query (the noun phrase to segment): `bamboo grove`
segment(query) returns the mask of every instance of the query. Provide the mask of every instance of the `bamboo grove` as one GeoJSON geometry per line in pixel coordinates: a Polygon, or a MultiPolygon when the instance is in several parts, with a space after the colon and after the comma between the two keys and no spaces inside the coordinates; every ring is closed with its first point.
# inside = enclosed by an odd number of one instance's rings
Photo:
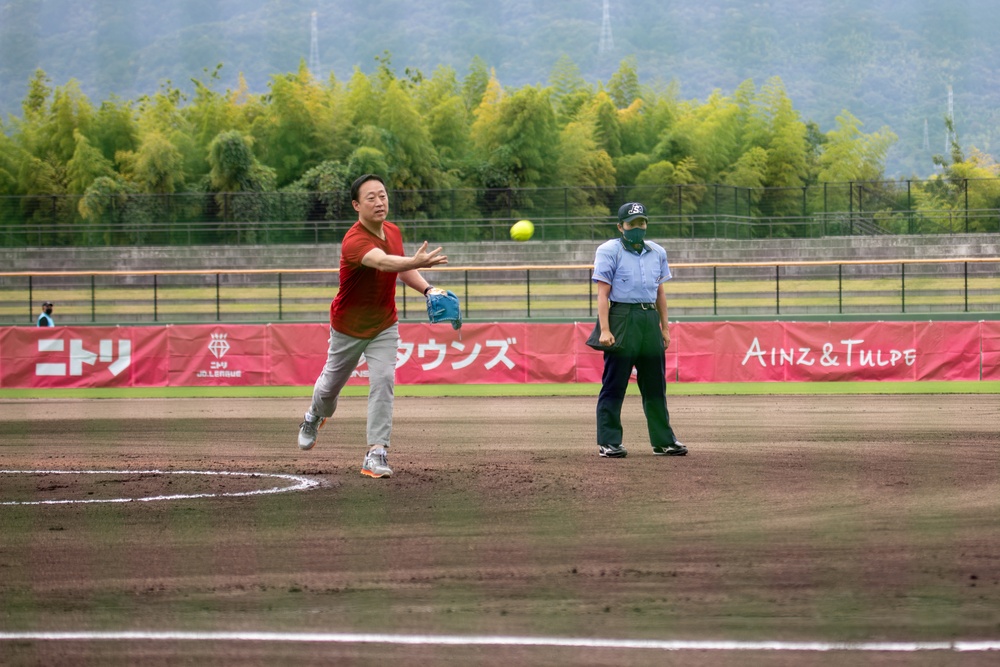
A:
{"type": "MultiPolygon", "coordinates": [[[[28,83],[20,114],[0,121],[0,199],[8,201],[4,223],[31,221],[31,197],[66,195],[70,208],[62,217],[83,224],[106,218],[112,208],[125,217],[142,211],[114,204],[142,195],[196,194],[213,199],[228,193],[242,193],[243,218],[263,217],[258,208],[269,195],[343,192],[357,173],[374,172],[385,175],[400,217],[434,217],[435,193],[473,190],[483,192],[569,187],[564,213],[576,218],[607,218],[615,201],[606,195],[634,185],[652,193],[648,206],[673,197],[671,187],[686,186],[682,208],[693,212],[702,207],[714,183],[777,196],[749,195],[747,215],[781,216],[799,213],[802,201],[796,190],[824,183],[882,182],[886,154],[897,138],[888,126],[867,134],[850,111],[844,110],[830,129],[801,118],[778,77],[758,85],[749,79],[732,91],[716,91],[704,100],[681,100],[677,84],[642,84],[635,60],[625,59],[608,81],[587,82],[568,58],[559,59],[545,84],[505,88],[483,60],[475,58],[464,76],[445,66],[428,75],[409,68],[398,74],[386,52],[369,75],[356,68],[347,79],[316,80],[303,62],[297,71],[272,76],[266,93],[251,93],[241,76],[237,87],[219,91],[221,64],[194,81],[190,95],[166,81],[157,92],[135,99],[88,100],[74,80],[57,86],[39,69],[28,83]]],[[[956,143],[950,155],[936,157],[938,174],[908,194],[915,210],[994,209],[1000,205],[999,169],[990,156],[973,149],[966,156],[956,143]],[[984,181],[974,189],[960,186],[972,179],[984,181]]],[[[453,205],[467,218],[487,215],[474,199],[453,205]]],[[[326,202],[329,207],[344,207],[342,196],[326,202]]]]}

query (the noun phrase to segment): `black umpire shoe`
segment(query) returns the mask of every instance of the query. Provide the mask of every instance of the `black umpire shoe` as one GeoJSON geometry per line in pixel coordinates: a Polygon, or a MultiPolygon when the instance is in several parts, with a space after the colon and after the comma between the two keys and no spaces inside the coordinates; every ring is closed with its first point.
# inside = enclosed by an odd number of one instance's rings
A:
{"type": "Polygon", "coordinates": [[[687,448],[679,442],[675,442],[665,446],[653,446],[653,453],[657,456],[685,456],[688,452],[687,448]]]}
{"type": "Polygon", "coordinates": [[[627,456],[627,450],[620,445],[599,445],[599,454],[601,457],[612,458],[623,458],[627,456]]]}

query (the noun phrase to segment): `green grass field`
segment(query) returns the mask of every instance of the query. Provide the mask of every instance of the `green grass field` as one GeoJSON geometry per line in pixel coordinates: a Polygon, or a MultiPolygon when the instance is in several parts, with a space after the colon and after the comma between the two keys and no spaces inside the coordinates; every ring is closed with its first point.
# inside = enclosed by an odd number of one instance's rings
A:
{"type": "MultiPolygon", "coordinates": [[[[832,395],[855,394],[1000,394],[1000,381],[929,381],[925,382],[840,382],[734,383],[693,383],[668,385],[668,395],[832,395]]],[[[0,389],[0,399],[55,398],[281,398],[311,395],[311,386],[266,386],[262,387],[169,387],[70,389],[0,389]]],[[[453,397],[481,396],[486,397],[521,396],[596,396],[601,386],[596,383],[575,383],[571,384],[490,384],[468,385],[396,385],[396,396],[453,397]]],[[[367,396],[368,386],[347,386],[343,396],[367,396]]],[[[629,394],[638,395],[638,388],[634,384],[629,387],[629,394]]]]}

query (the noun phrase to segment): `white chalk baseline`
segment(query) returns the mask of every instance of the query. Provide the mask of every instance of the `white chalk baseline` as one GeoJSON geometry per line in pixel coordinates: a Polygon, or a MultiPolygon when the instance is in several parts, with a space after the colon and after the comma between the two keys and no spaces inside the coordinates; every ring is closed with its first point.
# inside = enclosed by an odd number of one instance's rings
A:
{"type": "Polygon", "coordinates": [[[291,482],[290,486],[280,486],[264,489],[239,492],[206,493],[192,494],[175,494],[127,498],[83,499],[62,499],[27,501],[0,501],[0,506],[9,505],[31,505],[146,502],[202,498],[254,496],[308,490],[322,485],[320,480],[298,475],[254,472],[174,470],[0,470],[0,475],[10,474],[27,475],[59,474],[72,475],[191,475],[274,478],[291,482]]]}
{"type": "Polygon", "coordinates": [[[793,652],[924,652],[928,651],[965,652],[1000,651],[1000,640],[921,642],[868,642],[776,641],[646,640],[512,636],[413,635],[403,634],[345,633],[217,632],[173,631],[26,632],[0,632],[0,641],[134,641],[231,642],[387,644],[454,646],[496,646],[637,649],[668,651],[793,652]]]}

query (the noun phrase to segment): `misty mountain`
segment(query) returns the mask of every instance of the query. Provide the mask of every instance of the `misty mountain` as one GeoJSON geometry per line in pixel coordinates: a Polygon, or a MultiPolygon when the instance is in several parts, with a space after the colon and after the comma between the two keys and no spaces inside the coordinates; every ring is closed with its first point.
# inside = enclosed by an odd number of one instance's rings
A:
{"type": "Polygon", "coordinates": [[[1000,121],[1000,48],[992,32],[1000,26],[1000,4],[989,0],[942,1],[938,0],[777,0],[756,2],[743,0],[609,0],[612,47],[600,52],[603,0],[496,0],[484,3],[467,0],[346,2],[341,0],[179,0],[172,1],[0,0],[0,115],[18,115],[32,71],[41,67],[58,87],[75,78],[95,105],[112,95],[129,100],[157,91],[167,80],[182,90],[222,62],[221,87],[234,87],[241,72],[254,92],[265,92],[271,75],[293,71],[311,56],[311,12],[316,11],[320,77],[347,81],[355,67],[370,74],[386,52],[399,76],[408,69],[432,73],[438,66],[450,66],[463,78],[476,55],[494,69],[503,86],[545,84],[558,58],[567,54],[590,84],[607,81],[623,59],[634,56],[642,84],[660,86],[676,81],[682,98],[705,99],[714,89],[728,95],[747,78],[759,85],[778,75],[801,116],[828,131],[844,108],[861,120],[867,133],[888,125],[900,138],[887,160],[887,173],[894,176],[926,176],[933,172],[931,155],[945,153],[949,85],[953,91],[953,116],[961,145],[991,152],[1000,121]]]}

